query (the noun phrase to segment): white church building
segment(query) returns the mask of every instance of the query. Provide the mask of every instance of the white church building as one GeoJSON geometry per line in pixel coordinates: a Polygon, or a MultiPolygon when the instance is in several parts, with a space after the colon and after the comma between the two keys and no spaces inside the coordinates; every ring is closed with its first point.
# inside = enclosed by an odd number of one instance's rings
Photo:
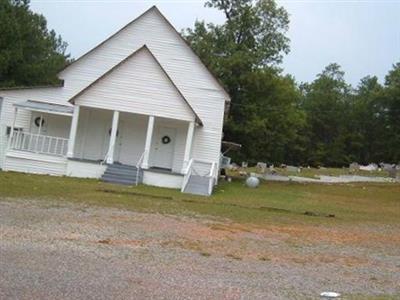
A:
{"type": "Polygon", "coordinates": [[[100,178],[104,181],[132,185],[143,184],[180,189],[184,192],[210,195],[218,177],[224,113],[230,99],[228,94],[175,29],[156,7],[152,7],[113,35],[59,72],[60,85],[29,88],[0,89],[0,168],[4,171],[11,171],[88,178],[100,178]]]}

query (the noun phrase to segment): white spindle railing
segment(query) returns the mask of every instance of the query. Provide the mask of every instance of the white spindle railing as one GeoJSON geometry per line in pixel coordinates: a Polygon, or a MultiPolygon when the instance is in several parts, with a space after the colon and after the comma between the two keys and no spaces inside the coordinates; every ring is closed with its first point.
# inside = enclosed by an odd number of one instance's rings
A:
{"type": "Polygon", "coordinates": [[[11,138],[10,145],[10,149],[16,150],[33,152],[43,154],[58,156],[66,156],[68,145],[68,139],[60,137],[49,136],[18,131],[13,134],[11,138]]]}

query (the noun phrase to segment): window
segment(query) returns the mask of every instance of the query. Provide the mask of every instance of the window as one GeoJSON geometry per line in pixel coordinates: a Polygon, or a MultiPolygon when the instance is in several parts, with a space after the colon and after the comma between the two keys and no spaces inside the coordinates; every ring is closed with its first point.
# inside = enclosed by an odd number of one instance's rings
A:
{"type": "MultiPolygon", "coordinates": [[[[6,129],[6,135],[9,136],[10,136],[11,128],[11,126],[7,126],[6,129]]],[[[23,128],[14,127],[14,133],[19,132],[17,131],[21,131],[22,133],[23,129],[23,128]]]]}

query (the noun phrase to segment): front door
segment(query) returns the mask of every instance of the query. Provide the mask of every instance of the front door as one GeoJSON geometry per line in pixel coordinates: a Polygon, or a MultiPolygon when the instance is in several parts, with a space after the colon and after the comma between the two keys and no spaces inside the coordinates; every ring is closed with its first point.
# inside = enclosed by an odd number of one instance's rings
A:
{"type": "Polygon", "coordinates": [[[167,169],[172,169],[173,164],[174,146],[175,145],[176,129],[168,127],[159,127],[155,135],[155,140],[153,145],[152,162],[152,166],[167,169]]]}

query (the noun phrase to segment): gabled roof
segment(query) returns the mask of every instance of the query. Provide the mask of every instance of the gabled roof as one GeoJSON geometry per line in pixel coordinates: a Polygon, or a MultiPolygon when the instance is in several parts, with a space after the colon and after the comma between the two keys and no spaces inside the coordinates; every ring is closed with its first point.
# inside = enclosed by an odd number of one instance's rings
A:
{"type": "Polygon", "coordinates": [[[117,69],[131,58],[141,51],[143,50],[147,50],[165,75],[170,83],[171,83],[182,98],[185,102],[194,115],[196,119],[196,121],[199,125],[203,125],[202,121],[185,97],[181,92],[179,89],[165,70],[157,59],[147,46],[148,45],[144,45],[138,49],[124,59],[101,76],[94,81],[89,85],[83,89],[78,93],[71,98],[70,98],[69,102],[73,103],[74,104],[76,98],[77,98],[97,83],[117,69]]]}
{"type": "Polygon", "coordinates": [[[165,21],[173,30],[185,43],[208,71],[223,91],[227,97],[226,101],[230,101],[230,97],[223,84],[201,59],[194,51],[189,44],[176,29],[170,22],[161,12],[158,8],[154,5],[146,11],[130,22],[96,46],[72,62],[68,65],[61,69],[59,73],[66,69],[69,66],[80,60],[88,55],[107,42],[119,33],[152,11],[154,11],[160,15],[165,21]]]}

